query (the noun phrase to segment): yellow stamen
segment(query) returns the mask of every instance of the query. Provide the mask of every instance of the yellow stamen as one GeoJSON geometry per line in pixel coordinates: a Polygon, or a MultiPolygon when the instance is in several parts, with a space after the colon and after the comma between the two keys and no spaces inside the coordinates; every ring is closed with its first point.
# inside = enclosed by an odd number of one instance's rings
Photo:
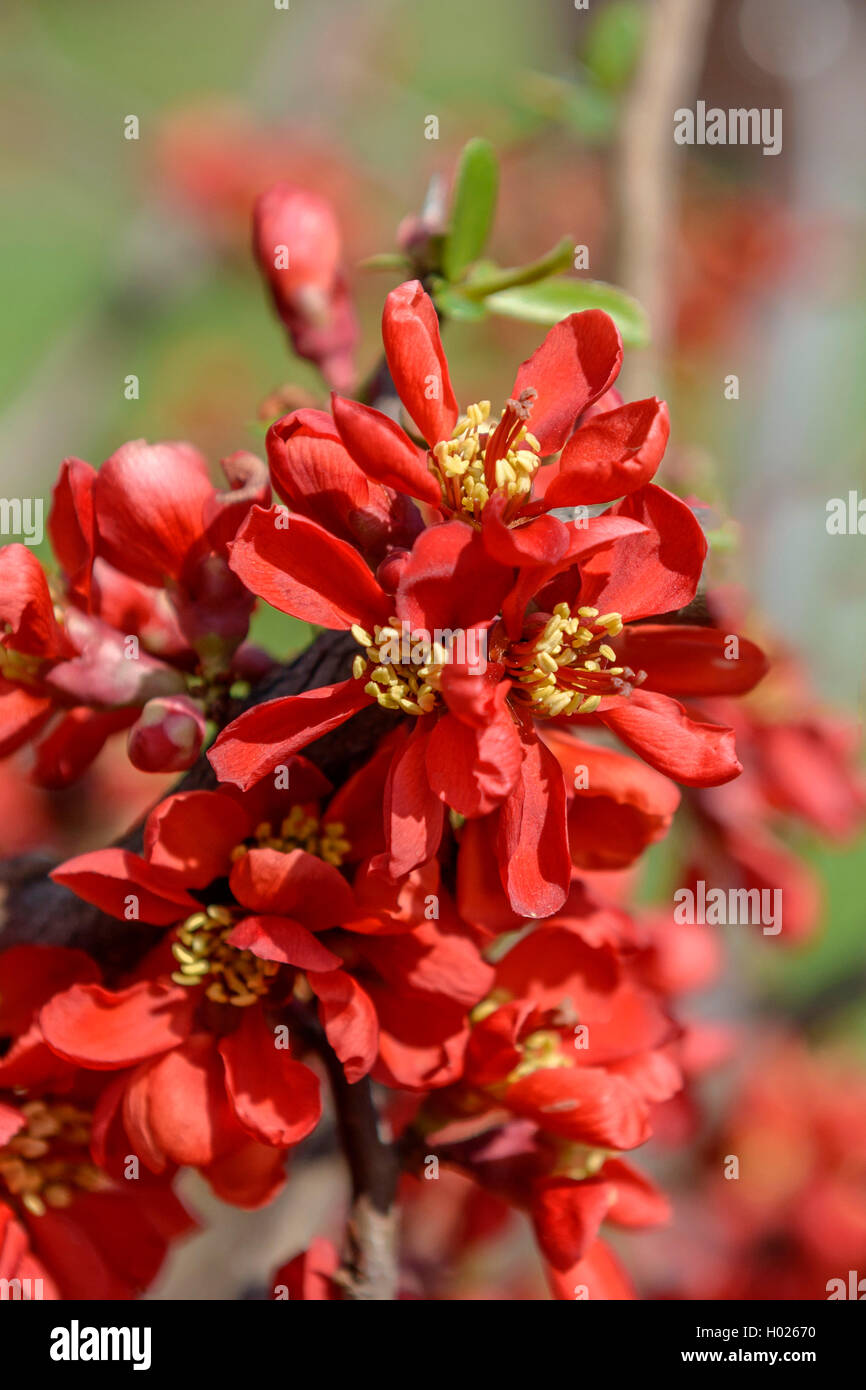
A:
{"type": "Polygon", "coordinates": [[[542,615],[534,615],[534,627],[530,634],[511,647],[505,658],[509,675],[515,682],[511,697],[529,705],[536,719],[594,713],[599,708],[604,695],[626,696],[646,677],[644,672],[636,673],[616,662],[616,654],[607,639],[622,631],[622,616],[613,612],[600,617],[596,608],[582,607],[573,615],[566,603],[560,603],[542,623],[542,615]]]}
{"type": "Polygon", "coordinates": [[[428,713],[439,703],[439,689],[443,667],[447,662],[448,654],[439,642],[401,633],[400,621],[393,617],[387,627],[376,626],[374,637],[353,626],[352,633],[365,649],[366,659],[359,655],[354,658],[353,673],[356,679],[368,677],[364,690],[384,708],[417,716],[428,713]],[[400,660],[386,660],[389,646],[399,656],[407,655],[412,659],[407,664],[400,660]]]}

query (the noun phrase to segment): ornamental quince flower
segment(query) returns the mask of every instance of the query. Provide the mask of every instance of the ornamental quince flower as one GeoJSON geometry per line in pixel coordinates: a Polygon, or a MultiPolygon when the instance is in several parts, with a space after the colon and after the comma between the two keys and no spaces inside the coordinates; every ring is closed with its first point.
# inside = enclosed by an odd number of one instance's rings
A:
{"type": "Polygon", "coordinates": [[[586,525],[556,522],[568,536],[567,553],[545,564],[493,559],[478,528],[456,519],[428,526],[394,570],[394,593],[384,587],[383,565],[375,576],[354,547],[305,517],[292,518],[289,543],[265,512],[254,508],[232,548],[231,563],[250,588],[275,606],[333,628],[348,627],[361,648],[349,680],[259,705],[222,732],[208,756],[220,778],[248,788],[283,760],[367,706],[378,704],[402,720],[385,794],[386,871],[396,878],[429,859],[440,843],[446,806],[464,818],[497,815],[497,855],[511,907],[527,916],[544,916],[562,905],[571,875],[565,786],[558,762],[539,736],[539,721],[603,724],[661,774],[688,785],[715,785],[740,772],[730,729],[696,721],[674,696],[747,690],[764,672],[760,649],[740,638],[738,661],[725,660],[725,635],[710,629],[644,620],[688,605],[696,592],[707,544],[689,507],[650,483],[586,525]],[[463,654],[438,643],[435,632],[465,636],[463,654]],[[483,660],[466,659],[480,648],[487,648],[483,660]]]}
{"type": "Polygon", "coordinates": [[[423,448],[390,417],[369,406],[334,395],[331,415],[307,411],[303,430],[293,429],[294,415],[274,426],[269,457],[273,471],[294,479],[299,511],[304,511],[304,497],[327,488],[331,505],[350,513],[360,477],[416,501],[427,520],[459,518],[478,528],[495,559],[505,550],[509,563],[558,560],[568,549],[568,532],[558,518],[543,515],[553,509],[609,502],[635,491],[651,480],[662,457],[669,433],[667,407],[656,398],[624,405],[611,387],[623,362],[621,338],[611,318],[598,309],[572,314],[552,328],[539,348],[518,370],[512,393],[497,421],[488,402],[470,405],[461,417],[453,390],[433,304],[418,281],[410,281],[388,294],[383,315],[383,342],[391,378],[423,448]]]}
{"type": "MultiPolygon", "coordinates": [[[[293,1010],[317,1002],[320,1025],[352,1082],[369,1073],[390,1085],[412,1089],[449,1084],[459,1075],[468,1035],[468,1011],[489,988],[493,974],[459,926],[435,871],[399,886],[381,885],[360,866],[357,893],[340,870],[346,860],[363,852],[369,833],[369,802],[384,774],[380,759],[334,795],[320,814],[313,798],[330,788],[314,767],[298,759],[290,770],[291,792],[270,787],[242,797],[207,791],[174,794],[153,810],[144,830],[145,855],[109,849],[79,856],[54,870],[54,878],[109,913],[123,918],[132,899],[142,920],[171,928],[127,984],[113,991],[91,982],[57,993],[39,1016],[44,1035],[56,1054],[86,1068],[122,1070],[149,1118],[146,1132],[131,1131],[129,1104],[121,1110],[131,1141],[157,1172],[167,1162],[195,1164],[224,1192],[229,1154],[235,1154],[241,1136],[278,1147],[292,1147],[314,1128],[320,1115],[318,1079],[296,1056],[293,1010]],[[434,894],[441,920],[422,921],[424,901],[434,894]],[[186,1121],[177,1132],[174,1093],[183,1092],[186,1121]],[[293,1048],[277,1047],[275,1029],[286,1023],[293,1048]]],[[[273,1165],[261,1159],[261,1201],[273,1194],[273,1165]]]]}
{"type": "Polygon", "coordinates": [[[106,1079],[62,1061],[46,1047],[38,1022],[38,1012],[57,990],[98,978],[97,967],[83,952],[53,947],[17,946],[0,955],[0,1035],[10,1043],[0,1063],[0,1280],[30,1280],[31,1298],[131,1299],[141,1294],[156,1275],[171,1242],[196,1225],[170,1188],[172,1173],[155,1176],[145,1173],[135,1182],[123,1181],[126,1145],[112,1152],[100,1118],[106,1079]]]}

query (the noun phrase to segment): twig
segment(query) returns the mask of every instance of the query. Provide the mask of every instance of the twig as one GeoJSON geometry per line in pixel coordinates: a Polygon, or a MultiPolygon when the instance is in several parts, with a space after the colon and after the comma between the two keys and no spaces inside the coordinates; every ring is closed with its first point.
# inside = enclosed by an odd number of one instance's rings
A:
{"type": "Polygon", "coordinates": [[[306,1043],[320,1055],[327,1071],[334,1103],[341,1146],[349,1168],[352,1187],[352,1208],[348,1222],[342,1265],[335,1278],[344,1299],[356,1301],[384,1301],[396,1298],[398,1273],[396,1193],[400,1170],[397,1148],[382,1139],[371,1085],[367,1077],[351,1084],[319,1024],[294,1004],[290,1011],[293,1029],[301,1033],[306,1043]]]}
{"type": "Polygon", "coordinates": [[[672,329],[670,268],[676,224],[674,110],[690,101],[700,70],[712,0],[655,0],[650,4],[647,36],[639,67],[626,103],[621,127],[616,172],[618,213],[618,282],[642,304],[649,316],[652,337],[650,349],[629,361],[630,393],[643,397],[656,392],[672,329]]]}

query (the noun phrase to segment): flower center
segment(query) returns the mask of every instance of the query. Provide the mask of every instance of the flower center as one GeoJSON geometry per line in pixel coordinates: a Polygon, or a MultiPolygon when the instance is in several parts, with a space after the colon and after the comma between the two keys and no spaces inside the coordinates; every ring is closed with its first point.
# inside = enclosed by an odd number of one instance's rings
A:
{"type": "Polygon", "coordinates": [[[562,1053],[560,1036],[553,1030],[540,1029],[525,1038],[520,1045],[523,1058],[513,1069],[506,1079],[506,1084],[511,1084],[537,1071],[571,1066],[570,1060],[562,1053]]]}
{"type": "Polygon", "coordinates": [[[91,1115],[69,1103],[33,1099],[20,1107],[27,1124],[0,1151],[0,1182],[32,1215],[42,1216],[48,1207],[60,1208],[70,1205],[76,1190],[97,1191],[113,1187],[111,1179],[92,1162],[89,1153],[91,1115]]]}
{"type": "Polygon", "coordinates": [[[546,718],[596,711],[604,695],[628,696],[645,678],[645,671],[636,673],[628,667],[616,665],[616,654],[607,641],[622,631],[623,621],[619,613],[600,615],[594,607],[580,607],[574,617],[565,602],[556,605],[552,615],[534,614],[528,624],[529,632],[521,641],[511,646],[505,658],[509,676],[516,682],[510,697],[529,705],[535,718],[546,718]]]}
{"type": "Polygon", "coordinates": [[[233,947],[226,941],[235,923],[235,915],[231,908],[220,906],[208,906],[205,910],[193,914],[176,929],[172,950],[179,968],[170,975],[175,983],[187,986],[206,984],[205,996],[214,1002],[246,1007],[255,1003],[267,993],[272,979],[279,972],[279,963],[260,959],[251,952],[233,947]]]}
{"type": "Polygon", "coordinates": [[[373,697],[385,708],[418,716],[428,713],[436,706],[442,669],[448,660],[448,652],[441,644],[428,638],[412,636],[411,641],[402,633],[397,618],[392,618],[389,626],[376,626],[373,637],[357,624],[352,626],[351,633],[366,654],[354,657],[353,674],[357,680],[368,676],[365,692],[373,697]]]}
{"type": "Polygon", "coordinates": [[[337,867],[341,866],[351,846],[344,833],[346,827],[340,822],[330,822],[322,824],[318,817],[309,813],[300,805],[294,805],[276,832],[271,822],[262,822],[256,828],[250,841],[235,846],[231,853],[231,860],[236,861],[251,848],[270,848],[287,853],[299,848],[337,867]]]}
{"type": "MultiPolygon", "coordinates": [[[[240,909],[221,905],[210,905],[188,917],[176,930],[171,949],[179,968],[170,975],[174,982],[186,986],[205,984],[205,996],[214,1002],[247,1008],[266,995],[280,968],[280,963],[261,959],[249,951],[232,946],[227,940],[239,916],[243,915],[240,909]]],[[[339,868],[351,847],[344,834],[344,825],[340,822],[321,823],[317,817],[295,804],[276,830],[270,821],[259,823],[250,839],[235,846],[230,856],[233,863],[255,848],[269,848],[286,854],[300,848],[339,868]]]]}
{"type": "Polygon", "coordinates": [[[531,492],[533,479],[540,463],[539,444],[535,436],[528,432],[527,423],[537,394],[533,388],[525,388],[519,397],[508,401],[496,426],[490,422],[490,401],[472,404],[457,424],[450,439],[436,444],[428,457],[428,467],[441,486],[443,507],[477,521],[492,492],[499,489],[504,490],[515,509],[531,492]]]}

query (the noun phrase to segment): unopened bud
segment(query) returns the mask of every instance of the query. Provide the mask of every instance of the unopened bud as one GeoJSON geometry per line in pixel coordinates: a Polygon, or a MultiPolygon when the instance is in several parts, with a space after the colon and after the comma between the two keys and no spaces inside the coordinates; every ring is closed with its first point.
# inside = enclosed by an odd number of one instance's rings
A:
{"type": "Polygon", "coordinates": [[[135,767],[148,772],[171,772],[185,770],[193,764],[198,756],[205,736],[206,726],[201,707],[188,697],[179,695],[151,699],[144,707],[138,720],[128,732],[128,756],[135,767]]]}
{"type": "Polygon", "coordinates": [[[383,590],[390,595],[396,593],[401,575],[410,558],[410,551],[403,549],[393,549],[386,555],[377,568],[376,577],[383,590]]]}
{"type": "Polygon", "coordinates": [[[330,203],[315,193],[284,181],[273,186],[259,197],[254,208],[253,249],[260,268],[267,281],[277,311],[298,355],[315,363],[330,386],[339,391],[350,390],[355,377],[354,350],[359,332],[353,302],[340,266],[341,244],[339,225],[330,203]]]}

